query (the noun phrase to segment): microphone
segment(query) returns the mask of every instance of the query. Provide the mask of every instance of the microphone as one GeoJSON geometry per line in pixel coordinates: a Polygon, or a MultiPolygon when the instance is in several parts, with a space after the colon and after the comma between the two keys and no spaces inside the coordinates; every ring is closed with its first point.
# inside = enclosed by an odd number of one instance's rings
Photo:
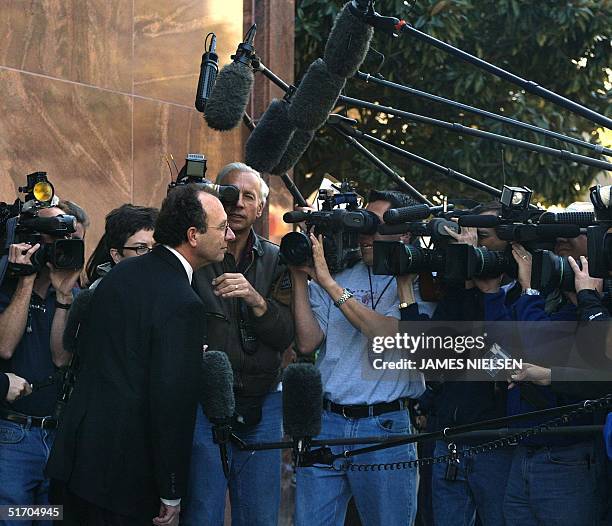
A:
{"type": "Polygon", "coordinates": [[[313,131],[325,124],[329,114],[334,107],[346,81],[343,77],[331,73],[323,60],[319,58],[312,63],[304,76],[292,98],[289,110],[289,118],[297,129],[313,131]]]}
{"type": "Polygon", "coordinates": [[[204,112],[206,105],[214,86],[218,71],[218,56],[215,52],[216,48],[216,35],[210,32],[207,38],[212,35],[210,46],[208,50],[202,56],[200,71],[196,95],[195,104],[196,109],[200,112],[204,112]]]}
{"type": "Polygon", "coordinates": [[[459,218],[459,226],[472,227],[492,228],[497,226],[501,224],[500,218],[497,216],[485,214],[486,215],[464,215],[459,218]]]}
{"type": "Polygon", "coordinates": [[[286,369],[283,376],[283,428],[286,434],[292,438],[294,445],[293,451],[296,466],[300,465],[303,455],[308,452],[311,439],[321,433],[321,418],[323,405],[322,384],[320,373],[313,364],[299,363],[289,365],[286,369]]]}
{"type": "Polygon", "coordinates": [[[388,209],[383,216],[385,223],[392,224],[403,223],[425,219],[431,215],[440,211],[444,211],[444,206],[442,205],[430,207],[426,204],[419,204],[410,206],[392,209],[388,209]]]}
{"type": "Polygon", "coordinates": [[[89,311],[89,306],[95,289],[85,289],[76,296],[71,304],[62,338],[64,349],[74,355],[76,351],[78,334],[82,323],[84,322],[89,311]]]}
{"type": "Polygon", "coordinates": [[[372,37],[375,29],[353,13],[350,1],[342,9],[336,17],[325,47],[323,58],[328,67],[330,73],[346,78],[353,77],[366,57],[372,37]]]}
{"type": "Polygon", "coordinates": [[[213,425],[213,441],[219,445],[221,461],[225,478],[229,476],[229,463],[227,453],[227,445],[231,437],[231,422],[235,409],[235,401],[233,389],[233,374],[230,362],[226,354],[220,351],[204,351],[202,359],[202,379],[200,387],[200,400],[204,413],[213,425]]]}
{"type": "Polygon", "coordinates": [[[289,144],[295,129],[288,116],[288,104],[285,100],[273,99],[255,128],[251,133],[245,145],[245,163],[260,172],[268,173],[277,166],[289,144]]]}
{"type": "Polygon", "coordinates": [[[283,221],[286,223],[298,223],[307,220],[310,215],[310,212],[297,211],[286,212],[283,216],[283,221]]]}
{"type": "Polygon", "coordinates": [[[238,47],[235,55],[232,55],[233,62],[223,67],[220,71],[204,112],[205,118],[209,127],[219,131],[226,131],[231,130],[239,126],[246,109],[254,82],[254,73],[250,62],[254,56],[254,48],[253,44],[256,32],[256,25],[253,25],[248,31],[244,41],[238,47]]]}
{"type": "Polygon", "coordinates": [[[516,241],[523,242],[530,241],[555,239],[560,237],[565,238],[574,238],[580,236],[580,226],[573,224],[540,224],[536,225],[519,225],[515,228],[514,233],[516,241]]]}
{"type": "Polygon", "coordinates": [[[283,175],[294,167],[308,148],[314,137],[314,131],[301,130],[297,129],[294,133],[283,155],[277,165],[269,172],[275,175],[283,175]]]}
{"type": "MultiPolygon", "coordinates": [[[[593,225],[595,221],[595,216],[594,212],[563,212],[559,213],[551,212],[544,212],[539,219],[539,224],[574,224],[583,227],[587,227],[593,225]]],[[[567,236],[558,236],[562,238],[567,236]]]]}

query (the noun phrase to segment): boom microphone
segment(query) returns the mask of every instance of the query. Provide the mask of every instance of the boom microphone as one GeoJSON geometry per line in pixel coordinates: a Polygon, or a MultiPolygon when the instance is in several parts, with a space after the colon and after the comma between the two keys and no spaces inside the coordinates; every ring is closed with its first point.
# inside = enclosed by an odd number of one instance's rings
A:
{"type": "Polygon", "coordinates": [[[392,224],[402,223],[421,220],[426,218],[435,213],[444,210],[444,206],[442,205],[431,207],[426,204],[419,204],[410,206],[390,209],[385,212],[383,216],[385,223],[392,224]]]}
{"type": "Polygon", "coordinates": [[[345,79],[329,71],[324,61],[319,58],[312,63],[299,85],[296,92],[293,96],[289,110],[289,118],[298,129],[315,131],[325,123],[339,96],[345,84],[345,79]]]}
{"type": "Polygon", "coordinates": [[[293,440],[297,466],[301,457],[308,450],[310,440],[321,433],[321,417],[323,405],[321,375],[313,364],[298,363],[289,365],[286,369],[283,376],[283,429],[293,440]]]}
{"type": "Polygon", "coordinates": [[[314,131],[301,130],[297,129],[294,133],[285,151],[278,164],[269,172],[275,175],[282,175],[292,169],[308,148],[314,136],[314,131]]]}
{"type": "Polygon", "coordinates": [[[205,414],[213,425],[213,441],[219,445],[222,465],[226,479],[229,474],[229,465],[227,453],[227,445],[231,436],[231,422],[235,409],[235,401],[233,389],[233,374],[230,362],[226,354],[220,351],[209,351],[203,352],[202,363],[202,379],[200,387],[200,402],[205,414]]]}
{"type": "Polygon", "coordinates": [[[210,46],[208,50],[202,56],[201,66],[196,95],[195,104],[196,109],[200,112],[204,112],[206,105],[214,86],[218,71],[218,56],[215,52],[216,48],[216,37],[214,33],[210,33],[207,37],[212,35],[210,46]]]}
{"type": "MultiPolygon", "coordinates": [[[[559,213],[551,212],[545,212],[540,216],[539,221],[540,224],[574,224],[584,228],[594,224],[595,220],[595,216],[594,212],[563,212],[559,213]]],[[[562,238],[566,236],[558,236],[562,238]]]]}
{"type": "Polygon", "coordinates": [[[226,131],[236,128],[240,123],[245,112],[254,81],[254,74],[251,64],[251,60],[254,55],[254,49],[253,45],[257,25],[253,25],[247,34],[243,43],[239,44],[235,55],[232,55],[233,62],[223,67],[220,71],[204,112],[206,120],[210,128],[220,131],[226,131]]]}
{"type": "Polygon", "coordinates": [[[288,118],[288,103],[283,100],[273,99],[255,128],[251,133],[245,145],[245,163],[260,172],[268,173],[278,165],[293,135],[295,128],[288,118]]]}
{"type": "Polygon", "coordinates": [[[353,14],[348,2],[342,9],[337,16],[327,41],[325,48],[323,59],[327,65],[330,73],[346,78],[353,77],[366,57],[372,37],[375,29],[353,14]]]}

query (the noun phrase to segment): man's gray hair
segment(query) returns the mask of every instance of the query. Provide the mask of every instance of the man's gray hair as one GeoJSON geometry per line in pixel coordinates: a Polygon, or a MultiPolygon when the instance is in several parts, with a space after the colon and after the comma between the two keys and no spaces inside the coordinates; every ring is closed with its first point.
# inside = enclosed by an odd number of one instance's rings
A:
{"type": "Polygon", "coordinates": [[[241,162],[234,162],[226,165],[221,169],[217,176],[216,181],[217,184],[222,184],[224,179],[231,173],[236,172],[240,172],[253,173],[259,179],[260,187],[260,199],[264,205],[269,194],[269,188],[259,172],[246,164],[241,162]]]}

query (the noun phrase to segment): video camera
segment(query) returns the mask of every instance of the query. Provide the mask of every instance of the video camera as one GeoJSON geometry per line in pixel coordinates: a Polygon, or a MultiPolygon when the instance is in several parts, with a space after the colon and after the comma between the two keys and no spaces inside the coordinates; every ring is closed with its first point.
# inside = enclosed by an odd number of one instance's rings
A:
{"type": "Polygon", "coordinates": [[[3,242],[0,263],[0,284],[6,272],[10,276],[19,276],[37,273],[50,262],[56,269],[69,269],[74,270],[82,268],[84,263],[84,241],[77,239],[66,239],[67,236],[75,232],[76,220],[74,216],[64,214],[53,217],[40,217],[40,211],[55,205],[53,185],[48,181],[46,172],[35,172],[27,175],[27,185],[19,188],[19,192],[26,194],[24,203],[18,197],[12,205],[0,202],[0,238],[3,242]],[[8,262],[8,250],[10,245],[19,243],[40,244],[40,248],[32,255],[31,265],[12,264],[8,262]],[[43,233],[56,239],[51,242],[44,242],[43,233]]]}
{"type": "Polygon", "coordinates": [[[223,204],[231,206],[237,202],[239,198],[239,189],[234,185],[218,185],[205,178],[207,167],[207,158],[202,154],[187,154],[184,165],[178,173],[176,181],[172,181],[168,186],[168,192],[178,186],[189,184],[195,184],[201,186],[218,197],[223,204]]]}
{"type": "Polygon", "coordinates": [[[287,223],[295,223],[304,222],[306,226],[306,233],[298,232],[292,232],[287,234],[281,239],[280,254],[283,261],[289,265],[301,266],[310,264],[312,260],[312,247],[308,234],[312,232],[316,236],[323,235],[323,245],[327,264],[331,273],[336,273],[353,265],[362,258],[359,246],[359,234],[370,235],[376,233],[380,221],[377,215],[372,212],[359,208],[357,200],[358,196],[347,182],[343,182],[337,194],[332,189],[319,191],[319,198],[322,202],[321,211],[305,212],[297,211],[284,213],[283,220],[287,223]],[[342,204],[346,204],[346,208],[337,208],[342,204]]]}

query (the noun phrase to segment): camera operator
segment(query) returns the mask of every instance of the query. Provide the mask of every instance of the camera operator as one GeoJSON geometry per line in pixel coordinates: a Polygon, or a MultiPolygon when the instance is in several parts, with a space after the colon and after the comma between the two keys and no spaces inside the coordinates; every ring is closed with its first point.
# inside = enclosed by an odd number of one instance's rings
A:
{"type": "MultiPolygon", "coordinates": [[[[541,523],[546,524],[595,524],[598,518],[596,463],[598,457],[593,439],[585,439],[581,436],[533,437],[522,440],[515,449],[504,501],[504,515],[507,524],[541,523]]],[[[491,287],[486,295],[487,320],[537,321],[575,321],[577,317],[575,293],[554,291],[545,297],[537,290],[531,289],[531,255],[520,243],[513,243],[513,255],[518,267],[518,278],[522,291],[521,296],[508,307],[504,292],[491,287]]],[[[545,328],[521,333],[525,361],[562,365],[572,349],[560,347],[557,343],[565,331],[556,325],[549,330],[545,328]]],[[[572,403],[578,400],[571,397],[555,394],[550,388],[537,384],[529,386],[514,385],[508,394],[507,412],[511,415],[572,403]]],[[[582,235],[572,239],[558,238],[554,252],[559,256],[571,256],[577,258],[586,254],[586,236],[582,235]]],[[[593,423],[589,417],[569,422],[576,425],[593,423]]],[[[522,427],[540,424],[539,420],[515,424],[522,427]]],[[[573,334],[572,324],[567,329],[567,335],[573,334]]]]}
{"type": "MultiPolygon", "coordinates": [[[[334,438],[380,435],[389,437],[410,432],[412,427],[407,409],[409,400],[417,398],[424,392],[423,376],[418,372],[391,370],[374,371],[376,378],[362,378],[368,354],[368,339],[376,335],[396,333],[398,329],[399,301],[395,277],[372,274],[374,240],[398,240],[400,236],[382,236],[378,234],[359,236],[362,260],[332,276],[325,260],[322,239],[311,235],[313,267],[291,267],[293,290],[292,304],[296,328],[296,344],[299,352],[309,354],[318,349],[317,365],[322,375],[324,398],[321,438],[334,438]],[[309,287],[308,276],[313,279],[309,287]]],[[[296,499],[296,522],[297,526],[343,524],[349,499],[353,496],[363,524],[411,524],[415,519],[417,498],[417,479],[415,471],[354,472],[326,471],[314,468],[299,468],[297,472],[296,499]]],[[[366,209],[376,214],[382,223],[385,210],[414,204],[403,193],[391,191],[378,192],[372,191],[366,209]]],[[[412,444],[363,455],[363,463],[385,463],[416,458],[416,447],[412,444]]]]}
{"type": "MultiPolygon", "coordinates": [[[[464,525],[475,525],[477,515],[483,525],[504,525],[502,506],[505,488],[513,452],[507,449],[498,449],[459,459],[456,463],[437,463],[432,468],[432,503],[434,522],[437,526],[464,525]]],[[[427,431],[437,431],[449,427],[505,416],[506,388],[501,382],[463,381],[446,380],[440,383],[430,383],[433,395],[431,409],[435,414],[435,424],[427,431]]],[[[475,279],[460,283],[445,283],[443,294],[431,318],[442,321],[481,321],[485,319],[484,288],[484,282],[475,279]]],[[[462,227],[459,233],[447,228],[447,232],[455,242],[484,247],[490,250],[504,250],[507,243],[498,237],[494,228],[480,228],[462,227]]],[[[510,299],[518,296],[516,282],[503,274],[490,280],[507,292],[510,299]]],[[[494,201],[476,207],[472,213],[480,215],[501,215],[501,202],[494,201]]],[[[439,439],[435,444],[434,457],[449,454],[449,443],[439,439]]],[[[406,316],[403,312],[402,319],[421,320],[423,315],[413,305],[406,316]]],[[[467,440],[454,441],[458,451],[465,449],[477,442],[467,440]]]]}
{"type": "MultiPolygon", "coordinates": [[[[80,270],[57,270],[49,264],[36,273],[12,279],[6,278],[0,287],[0,368],[5,372],[13,373],[24,378],[31,384],[42,384],[35,392],[10,404],[0,402],[0,440],[2,451],[0,458],[0,505],[42,504],[47,502],[48,481],[42,473],[54,438],[57,422],[52,418],[60,384],[57,368],[66,365],[70,359],[70,354],[64,350],[62,339],[68,311],[72,302],[80,270]]],[[[8,259],[10,263],[26,266],[30,265],[32,255],[40,248],[40,244],[19,243],[10,246],[8,259]]],[[[59,207],[51,206],[40,210],[39,217],[54,217],[65,213],[59,207]]],[[[42,233],[42,242],[53,242],[55,238],[42,233]]]]}
{"type": "MultiPolygon", "coordinates": [[[[279,247],[254,232],[253,225],[262,214],[270,190],[259,173],[245,164],[236,162],[226,165],[217,176],[217,184],[234,185],[240,190],[237,202],[225,205],[229,226],[235,234],[235,240],[230,241],[223,262],[214,264],[195,273],[193,285],[206,306],[207,342],[209,349],[223,351],[228,355],[233,370],[236,413],[232,426],[235,433],[246,442],[274,442],[282,439],[282,394],[280,390],[281,355],[293,340],[294,332],[289,303],[291,284],[285,267],[279,263],[279,247]]],[[[197,413],[188,493],[181,521],[184,525],[221,524],[224,517],[226,492],[229,488],[233,525],[250,524],[277,525],[280,505],[281,454],[278,450],[251,452],[242,451],[233,444],[228,444],[229,452],[230,474],[227,480],[223,474],[218,445],[213,442],[212,425],[200,406],[197,413]]]]}

